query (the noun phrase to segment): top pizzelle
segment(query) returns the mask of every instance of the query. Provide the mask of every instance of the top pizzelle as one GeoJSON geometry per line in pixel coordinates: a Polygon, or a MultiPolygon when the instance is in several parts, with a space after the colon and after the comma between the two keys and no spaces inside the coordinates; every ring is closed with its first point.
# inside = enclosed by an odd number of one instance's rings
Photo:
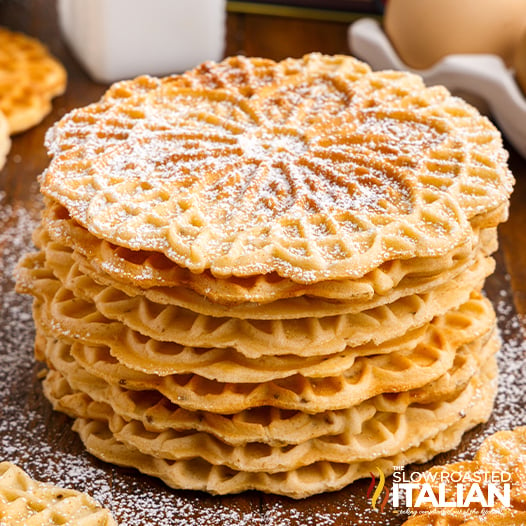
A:
{"type": "Polygon", "coordinates": [[[204,64],[184,74],[161,79],[143,77],[114,84],[99,102],[70,112],[48,132],[46,143],[52,160],[41,178],[42,192],[65,206],[72,218],[97,237],[130,249],[161,252],[178,265],[197,273],[209,269],[215,277],[243,277],[273,273],[300,283],[359,278],[388,260],[443,255],[467,239],[476,226],[492,227],[503,218],[494,211],[507,206],[513,183],[499,131],[476,110],[441,87],[426,88],[418,76],[394,71],[371,72],[367,65],[350,57],[313,54],[276,63],[270,60],[233,57],[222,62],[204,64]]]}

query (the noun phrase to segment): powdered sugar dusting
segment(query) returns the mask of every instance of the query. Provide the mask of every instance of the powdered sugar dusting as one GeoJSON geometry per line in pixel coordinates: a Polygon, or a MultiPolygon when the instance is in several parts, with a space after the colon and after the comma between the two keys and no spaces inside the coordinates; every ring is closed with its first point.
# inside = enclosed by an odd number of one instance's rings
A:
{"type": "MultiPolygon", "coordinates": [[[[36,214],[31,214],[21,205],[12,205],[6,202],[5,194],[0,191],[0,268],[2,272],[0,306],[0,344],[2,351],[0,355],[0,398],[5,397],[10,389],[11,383],[17,378],[11,374],[15,367],[20,367],[19,372],[26,374],[32,367],[32,362],[28,360],[20,360],[19,352],[23,352],[28,355],[33,337],[33,324],[29,298],[22,298],[13,291],[14,284],[13,271],[20,255],[29,250],[32,245],[31,240],[31,233],[36,224],[37,219],[36,214]],[[12,354],[12,350],[19,351],[12,354]]],[[[9,407],[1,406],[0,411],[7,411],[9,407]]]]}
{"type": "MultiPolygon", "coordinates": [[[[492,299],[497,313],[503,344],[503,348],[498,356],[499,370],[499,388],[496,400],[497,416],[494,415],[487,425],[484,431],[484,437],[476,437],[460,458],[470,459],[476,451],[485,437],[497,431],[513,429],[515,427],[526,424],[526,341],[524,335],[526,324],[515,311],[509,283],[509,275],[505,274],[501,281],[503,286],[492,299]]],[[[497,280],[497,275],[489,279],[497,280]]]]}
{"type": "MultiPolygon", "coordinates": [[[[46,413],[42,409],[46,404],[40,392],[32,389],[42,365],[34,363],[33,354],[34,328],[31,310],[31,299],[14,292],[14,270],[20,256],[32,249],[31,234],[38,222],[38,206],[29,210],[21,203],[9,204],[6,200],[4,192],[0,192],[0,265],[2,269],[0,305],[0,356],[0,459],[13,462],[28,470],[29,474],[57,484],[66,483],[71,487],[81,488],[89,482],[92,494],[107,493],[107,486],[101,476],[103,471],[91,470],[85,460],[73,455],[58,454],[49,442],[49,431],[46,424],[46,413]]],[[[31,193],[37,195],[36,184],[31,193]]]]}
{"type": "MultiPolygon", "coordinates": [[[[341,58],[337,65],[332,58],[314,54],[296,61],[298,74],[286,79],[264,75],[270,84],[248,83],[257,68],[247,60],[229,66],[238,73],[228,76],[229,64],[210,65],[182,76],[159,79],[144,77],[113,86],[101,102],[70,112],[48,134],[46,143],[52,159],[43,177],[43,192],[67,207],[72,217],[96,236],[134,250],[160,251],[181,266],[198,273],[209,268],[215,276],[249,276],[272,273],[303,283],[330,279],[355,278],[396,257],[406,258],[444,254],[468,236],[468,221],[508,201],[512,178],[507,168],[498,132],[469,107],[449,97],[444,90],[426,89],[416,77],[403,73],[369,72],[357,60],[341,58]],[[314,235],[319,222],[335,224],[336,235],[314,235]],[[290,224],[302,224],[301,236],[289,236],[290,224]],[[217,80],[220,88],[210,88],[211,76],[217,80]],[[240,64],[245,64],[245,77],[239,75],[240,64]],[[483,163],[484,177],[472,175],[480,172],[483,163]]],[[[284,64],[274,63],[274,70],[281,71],[284,64]]]]}

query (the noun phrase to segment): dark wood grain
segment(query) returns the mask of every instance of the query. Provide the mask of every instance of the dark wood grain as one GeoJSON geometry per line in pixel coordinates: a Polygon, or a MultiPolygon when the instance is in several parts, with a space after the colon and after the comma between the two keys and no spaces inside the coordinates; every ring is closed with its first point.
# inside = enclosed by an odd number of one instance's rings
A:
{"type": "Polygon", "coordinates": [[[315,51],[322,51],[329,54],[348,53],[347,34],[348,24],[333,22],[283,18],[245,14],[230,14],[228,18],[228,34],[226,50],[228,55],[243,54],[250,56],[261,56],[277,60],[281,60],[288,57],[300,57],[307,53],[315,51]]]}
{"type": "MultiPolygon", "coordinates": [[[[318,496],[297,502],[284,498],[252,492],[237,496],[216,497],[194,492],[175,492],[157,481],[130,470],[107,465],[86,454],[67,417],[53,411],[42,394],[38,373],[43,368],[32,359],[33,326],[30,317],[30,299],[13,294],[13,280],[10,273],[15,259],[30,248],[28,225],[35,221],[41,205],[36,178],[48,164],[43,144],[46,129],[65,112],[98,99],[107,87],[90,81],[62,41],[57,27],[54,3],[48,0],[0,0],[0,24],[23,31],[42,40],[68,69],[69,81],[66,93],[54,101],[52,113],[38,126],[15,137],[6,167],[0,172],[1,207],[0,228],[17,233],[20,238],[0,237],[0,263],[3,269],[0,293],[0,373],[0,426],[4,434],[0,438],[0,458],[18,462],[34,476],[54,482],[62,481],[93,494],[113,510],[120,524],[197,525],[241,525],[290,526],[372,524],[393,525],[401,524],[404,518],[389,510],[382,515],[372,511],[366,497],[368,480],[355,483],[337,493],[318,496]],[[147,509],[153,494],[156,498],[157,506],[147,509]],[[8,357],[9,352],[18,360],[15,364],[8,357]]],[[[511,165],[518,181],[512,201],[510,219],[502,228],[497,272],[488,281],[486,289],[489,296],[500,309],[499,318],[505,341],[501,366],[505,381],[526,385],[521,366],[513,377],[510,364],[524,359],[521,343],[522,315],[526,314],[526,161],[511,151],[511,165]]],[[[243,53],[279,59],[315,50],[329,53],[346,52],[347,24],[320,22],[250,15],[233,14],[228,17],[226,50],[228,54],[243,53]]],[[[491,431],[514,424],[526,424],[526,390],[509,396],[503,384],[492,420],[467,434],[461,447],[453,452],[439,457],[437,461],[450,461],[471,450],[491,431]]]]}
{"type": "Polygon", "coordinates": [[[510,275],[514,299],[517,310],[522,315],[526,314],[526,161],[518,155],[512,152],[510,166],[516,178],[516,183],[513,195],[512,195],[509,220],[500,227],[500,243],[506,258],[506,262],[510,275]]]}

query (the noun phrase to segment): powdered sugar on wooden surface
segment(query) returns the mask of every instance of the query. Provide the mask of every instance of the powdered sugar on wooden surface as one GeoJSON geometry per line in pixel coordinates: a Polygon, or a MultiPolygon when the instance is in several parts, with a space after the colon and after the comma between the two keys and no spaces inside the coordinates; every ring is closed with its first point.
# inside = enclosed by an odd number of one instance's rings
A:
{"type": "MultiPolygon", "coordinates": [[[[320,526],[356,524],[371,525],[400,525],[405,516],[396,516],[388,505],[383,516],[371,509],[366,496],[369,480],[359,482],[337,493],[317,496],[303,501],[297,501],[250,492],[242,496],[216,497],[196,492],[173,491],[154,479],[139,475],[135,471],[106,465],[87,454],[76,436],[70,429],[71,421],[62,414],[52,412],[42,393],[37,377],[43,366],[35,363],[32,355],[34,334],[30,298],[15,293],[12,272],[20,255],[31,249],[31,232],[38,221],[38,209],[29,210],[19,203],[9,204],[0,193],[0,263],[2,269],[0,307],[0,459],[15,462],[37,479],[87,492],[113,512],[120,525],[129,526],[155,525],[160,526],[320,526]]],[[[489,423],[468,433],[461,448],[451,454],[439,455],[437,462],[449,462],[472,457],[485,437],[494,432],[526,423],[526,348],[521,330],[521,321],[513,309],[510,284],[501,264],[497,273],[488,280],[488,293],[496,308],[504,344],[500,357],[500,387],[494,413],[489,423]]]]}

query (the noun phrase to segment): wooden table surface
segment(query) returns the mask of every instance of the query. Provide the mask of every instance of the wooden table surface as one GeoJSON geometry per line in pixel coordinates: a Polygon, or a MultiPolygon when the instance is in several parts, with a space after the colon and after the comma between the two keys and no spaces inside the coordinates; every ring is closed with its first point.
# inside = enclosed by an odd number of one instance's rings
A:
{"type": "MultiPolygon", "coordinates": [[[[369,480],[358,482],[339,492],[299,501],[251,492],[239,496],[213,497],[201,493],[173,491],[157,481],[128,470],[107,465],[86,454],[78,438],[70,429],[70,419],[53,412],[42,394],[38,377],[42,366],[32,359],[33,330],[30,299],[16,294],[13,290],[12,269],[21,254],[31,249],[30,232],[36,223],[41,205],[36,177],[48,164],[43,142],[46,129],[68,110],[97,100],[107,87],[90,81],[63,43],[57,26],[54,2],[50,0],[0,0],[0,24],[42,39],[68,69],[69,81],[66,94],[54,100],[52,113],[38,126],[13,138],[12,148],[6,165],[0,173],[0,344],[0,460],[16,461],[34,477],[88,491],[112,510],[121,525],[242,525],[289,526],[373,524],[398,525],[404,518],[388,505],[382,514],[372,510],[366,496],[369,480]]],[[[510,163],[517,180],[509,221],[500,228],[501,247],[497,255],[498,269],[488,281],[486,289],[497,310],[504,343],[500,358],[501,376],[500,388],[492,420],[467,434],[460,448],[436,459],[441,462],[470,456],[484,437],[496,430],[526,423],[526,362],[522,336],[526,309],[526,161],[511,149],[510,163]]],[[[315,50],[329,53],[348,52],[346,40],[347,24],[230,13],[227,24],[226,54],[243,53],[279,59],[315,50]]]]}

